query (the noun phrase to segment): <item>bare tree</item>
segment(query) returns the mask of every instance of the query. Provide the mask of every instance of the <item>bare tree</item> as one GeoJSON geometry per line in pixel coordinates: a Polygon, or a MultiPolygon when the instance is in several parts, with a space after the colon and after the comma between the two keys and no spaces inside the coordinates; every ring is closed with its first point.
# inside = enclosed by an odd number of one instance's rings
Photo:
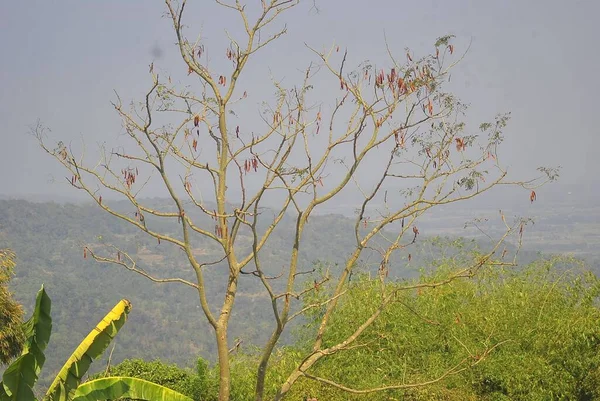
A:
{"type": "MultiPolygon", "coordinates": [[[[287,89],[282,82],[273,80],[276,97],[260,114],[263,126],[246,127],[236,123],[234,114],[245,106],[246,92],[237,82],[252,58],[287,32],[285,28],[268,34],[278,17],[298,5],[301,0],[263,0],[253,21],[240,1],[216,1],[240,16],[246,36],[243,40],[228,36],[231,45],[223,51],[234,67],[229,73],[210,71],[203,42],[188,40],[183,31],[186,2],[165,1],[189,79],[202,84],[198,91],[178,90],[169,77],[161,78],[150,65],[151,86],[141,104],[125,107],[118,96],[114,106],[136,149],[102,147],[99,162],[90,164],[67,145],[48,146],[44,128],[39,125],[34,129],[42,147],[70,171],[69,184],[86,193],[106,212],[132,225],[148,235],[183,250],[195,275],[195,281],[176,277],[156,277],[138,266],[134,256],[114,246],[101,252],[88,243],[83,252],[99,261],[117,264],[159,283],[178,282],[196,290],[204,316],[214,331],[220,375],[219,400],[229,400],[231,384],[228,329],[241,275],[246,274],[261,282],[270,298],[275,325],[261,353],[254,399],[263,401],[269,360],[289,322],[313,308],[325,308],[312,350],[282,384],[275,398],[281,400],[300,377],[316,380],[356,394],[426,385],[477,364],[496,346],[482,350],[477,358],[469,358],[440,377],[421,383],[391,385],[384,388],[354,389],[311,374],[311,367],[320,359],[352,347],[383,310],[395,300],[398,292],[386,293],[383,285],[380,307],[341,343],[324,347],[323,339],[337,304],[362,253],[367,249],[379,252],[381,277],[383,281],[393,252],[403,252],[420,237],[416,220],[433,207],[469,200],[499,185],[515,185],[529,190],[533,202],[536,187],[557,176],[554,170],[541,170],[541,177],[528,181],[509,181],[497,153],[509,115],[498,116],[493,123],[482,124],[477,134],[469,134],[461,119],[467,107],[443,89],[452,68],[459,60],[450,35],[437,40],[430,55],[418,58],[409,51],[397,57],[390,50],[385,69],[364,62],[347,73],[347,52],[334,45],[326,51],[311,49],[316,59],[305,68],[302,82],[287,89]],[[334,201],[347,187],[355,187],[360,194],[354,228],[355,245],[339,274],[316,276],[312,287],[306,287],[307,272],[299,268],[298,256],[307,222],[316,209],[334,201]],[[295,216],[294,244],[289,251],[289,262],[280,275],[271,276],[261,264],[261,251],[285,215],[295,216]],[[169,211],[146,206],[138,193],[152,174],[159,179],[175,207],[169,211]],[[205,284],[205,268],[219,263],[229,270],[221,305],[210,305],[205,284]],[[321,102],[311,103],[315,75],[328,76],[335,86],[337,99],[326,107],[321,102]],[[194,252],[193,239],[200,235],[218,244],[221,255],[213,260],[205,260],[194,252]],[[323,302],[301,306],[301,299],[327,281],[331,284],[331,295],[323,302]],[[129,201],[134,215],[115,211],[101,196],[108,193],[116,194],[129,201]],[[177,236],[157,230],[144,216],[178,222],[180,230],[177,236]],[[188,212],[193,207],[214,220],[214,226],[197,224],[188,212]],[[265,201],[278,195],[282,200],[272,217],[262,213],[265,201]],[[244,254],[237,240],[243,231],[253,236],[251,250],[244,254]],[[211,183],[211,191],[201,191],[198,180],[211,183]],[[259,221],[266,222],[266,229],[259,229],[259,221]]],[[[473,276],[482,266],[506,263],[496,253],[507,235],[523,229],[522,221],[510,226],[502,215],[507,230],[487,254],[455,273],[449,280],[473,276]]],[[[409,291],[421,285],[402,288],[409,291]]]]}

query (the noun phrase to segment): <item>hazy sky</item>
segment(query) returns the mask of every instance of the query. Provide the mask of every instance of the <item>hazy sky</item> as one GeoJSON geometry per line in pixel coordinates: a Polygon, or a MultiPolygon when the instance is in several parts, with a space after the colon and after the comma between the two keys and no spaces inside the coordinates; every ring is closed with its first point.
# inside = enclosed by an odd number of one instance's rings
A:
{"type": "MultiPolygon", "coordinates": [[[[385,59],[384,32],[394,52],[403,56],[405,46],[420,54],[431,53],[436,37],[455,33],[458,51],[463,51],[472,39],[471,51],[453,74],[453,87],[461,98],[471,105],[469,120],[486,121],[499,112],[511,111],[513,117],[508,129],[504,152],[513,171],[531,171],[539,165],[563,165],[563,183],[590,182],[599,184],[597,162],[600,143],[597,125],[599,82],[596,75],[600,60],[598,50],[600,1],[505,0],[501,1],[435,0],[408,1],[390,0],[355,1],[347,0],[316,0],[320,12],[315,14],[311,0],[282,17],[288,26],[288,36],[261,54],[249,74],[270,71],[281,77],[292,75],[315,59],[302,43],[321,48],[335,42],[347,48],[354,61],[385,59]]],[[[28,134],[28,127],[39,118],[63,141],[83,138],[87,144],[114,140],[121,131],[119,119],[110,105],[116,89],[124,99],[139,99],[149,84],[148,66],[152,60],[161,71],[184,73],[185,69],[174,45],[174,35],[162,1],[29,1],[0,1],[0,140],[0,194],[69,194],[67,187],[51,182],[51,176],[63,181],[64,173],[28,134]]],[[[207,50],[219,64],[227,44],[224,27],[235,33],[239,22],[232,13],[215,7],[214,2],[191,0],[186,21],[191,32],[202,32],[207,50]]],[[[248,79],[245,83],[258,104],[262,91],[270,97],[273,87],[264,88],[248,79]]],[[[248,9],[261,4],[258,0],[247,0],[248,9]]]]}

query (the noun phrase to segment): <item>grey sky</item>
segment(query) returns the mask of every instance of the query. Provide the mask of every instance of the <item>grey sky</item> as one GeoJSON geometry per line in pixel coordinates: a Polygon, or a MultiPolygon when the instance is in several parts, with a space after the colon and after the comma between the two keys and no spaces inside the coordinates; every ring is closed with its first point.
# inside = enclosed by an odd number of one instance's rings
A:
{"type": "MultiPolygon", "coordinates": [[[[463,51],[472,38],[471,52],[453,74],[453,87],[461,98],[471,105],[469,121],[478,122],[490,119],[498,112],[512,111],[504,152],[513,170],[530,171],[540,165],[563,165],[563,183],[598,183],[596,161],[600,144],[596,124],[600,83],[595,77],[600,61],[596,43],[600,33],[597,17],[600,13],[600,1],[570,1],[512,0],[508,1],[428,0],[421,1],[375,0],[370,1],[316,0],[321,12],[311,12],[312,0],[285,15],[281,21],[288,24],[288,36],[258,55],[248,73],[266,74],[269,68],[277,77],[292,76],[314,59],[303,43],[319,48],[336,42],[347,48],[354,60],[385,60],[384,31],[394,52],[402,55],[406,46],[423,55],[431,51],[436,38],[446,34],[456,34],[458,51],[463,51]]],[[[67,141],[82,138],[91,146],[98,141],[113,142],[121,130],[120,121],[109,102],[114,99],[114,88],[125,100],[140,99],[149,84],[148,65],[154,60],[159,69],[184,76],[185,68],[174,46],[174,36],[162,1],[93,1],[4,1],[0,3],[0,83],[0,194],[61,194],[67,187],[48,181],[51,176],[63,181],[64,174],[55,161],[43,153],[29,135],[27,127],[39,118],[61,139],[67,141]]],[[[232,13],[216,8],[211,1],[191,1],[186,20],[191,32],[202,31],[208,51],[214,53],[215,65],[219,64],[227,42],[222,28],[228,27],[234,35],[239,21],[232,13]]],[[[245,82],[256,103],[273,93],[272,87],[262,87],[250,79],[245,82]]],[[[259,0],[247,0],[249,8],[259,0]]]]}

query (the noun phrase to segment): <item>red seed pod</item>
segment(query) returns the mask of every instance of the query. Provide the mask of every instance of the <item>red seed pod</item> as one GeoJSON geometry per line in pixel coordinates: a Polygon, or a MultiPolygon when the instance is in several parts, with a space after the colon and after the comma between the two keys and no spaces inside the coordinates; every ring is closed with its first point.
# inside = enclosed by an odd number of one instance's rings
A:
{"type": "Polygon", "coordinates": [[[458,137],[456,138],[455,139],[456,143],[456,147],[457,151],[465,150],[466,146],[463,139],[458,137]]]}

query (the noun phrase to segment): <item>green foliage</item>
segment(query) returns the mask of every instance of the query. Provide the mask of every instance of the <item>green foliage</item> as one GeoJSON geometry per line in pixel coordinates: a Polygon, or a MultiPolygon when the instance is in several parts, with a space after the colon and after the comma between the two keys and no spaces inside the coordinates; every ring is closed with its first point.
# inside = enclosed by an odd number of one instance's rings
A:
{"type": "MultiPolygon", "coordinates": [[[[150,361],[146,361],[138,359],[126,360],[117,365],[110,368],[109,373],[112,376],[127,376],[150,381],[185,395],[195,400],[211,400],[210,394],[214,392],[210,385],[211,378],[207,363],[201,357],[198,361],[198,368],[196,373],[188,369],[181,368],[173,364],[167,364],[159,360],[150,361]]],[[[98,378],[103,375],[97,375],[94,377],[98,378]]]]}
{"type": "Polygon", "coordinates": [[[7,285],[13,273],[15,256],[12,251],[4,249],[0,249],[0,364],[6,364],[13,358],[17,357],[21,352],[25,337],[22,329],[23,315],[23,310],[21,306],[13,297],[7,285]]]}
{"type": "Polygon", "coordinates": [[[24,324],[24,328],[26,339],[23,350],[22,355],[13,362],[6,370],[3,375],[0,390],[0,400],[5,401],[13,400],[17,401],[34,400],[34,395],[33,388],[45,361],[45,357],[43,352],[47,345],[49,340],[52,327],[52,320],[50,315],[51,305],[50,300],[42,286],[36,297],[36,302],[34,312],[31,318],[24,324]]]}
{"type": "MultiPolygon", "coordinates": [[[[154,401],[170,400],[179,401],[191,401],[190,398],[154,383],[129,377],[110,377],[97,380],[80,385],[81,378],[86,372],[93,358],[101,354],[125,321],[130,308],[130,302],[123,300],[100,322],[84,340],[69,359],[50,388],[44,399],[50,401],[67,401],[77,399],[81,401],[88,400],[103,400],[128,396],[138,399],[154,401]]],[[[22,354],[4,372],[0,386],[0,401],[35,401],[34,386],[45,361],[44,351],[49,341],[52,328],[51,309],[51,302],[43,286],[38,293],[32,317],[24,324],[26,339],[22,354]]]]}
{"type": "Polygon", "coordinates": [[[100,357],[125,323],[129,312],[131,308],[131,304],[126,300],[121,300],[98,324],[79,345],[61,369],[47,391],[46,398],[51,400],[62,401],[71,398],[93,361],[100,357]]]}
{"type": "Polygon", "coordinates": [[[8,282],[14,272],[14,268],[16,264],[15,261],[15,253],[8,249],[0,249],[0,284],[4,284],[8,282]]]}
{"type": "MultiPolygon", "coordinates": [[[[254,348],[245,353],[238,354],[233,357],[231,363],[232,382],[231,401],[242,401],[254,399],[254,392],[256,384],[256,374],[258,366],[259,354],[260,349],[254,348]]],[[[306,354],[302,352],[296,346],[286,346],[278,348],[274,351],[270,359],[270,368],[267,373],[265,389],[265,399],[269,400],[274,398],[282,383],[303,358],[306,354]]],[[[304,393],[298,391],[288,395],[285,399],[295,399],[304,400],[304,393]],[[296,393],[302,395],[300,398],[294,398],[296,393]]]]}
{"type": "MultiPolygon", "coordinates": [[[[551,399],[588,400],[600,398],[600,312],[597,307],[600,283],[594,275],[584,270],[580,262],[565,257],[538,261],[520,269],[487,267],[474,279],[452,281],[446,285],[401,292],[394,302],[351,348],[321,361],[310,373],[353,388],[364,389],[401,383],[435,382],[425,387],[355,395],[303,377],[285,400],[299,401],[309,397],[331,400],[367,400],[400,399],[417,401],[500,400],[528,400],[551,399]],[[466,360],[467,369],[436,382],[446,371],[466,360]],[[467,363],[487,351],[488,355],[473,367],[467,363]]],[[[205,361],[200,360],[198,374],[157,361],[149,362],[134,360],[112,367],[111,374],[123,374],[155,381],[196,399],[215,400],[218,366],[210,372],[205,361]]],[[[381,282],[365,274],[353,280],[334,315],[335,324],[325,333],[325,347],[343,338],[378,306],[381,295],[381,282]]],[[[266,384],[266,399],[272,399],[279,386],[306,353],[305,339],[313,338],[316,323],[323,311],[316,310],[302,330],[296,346],[278,348],[272,356],[266,384]]],[[[253,398],[259,349],[246,347],[245,352],[232,355],[232,401],[244,401],[253,398]]],[[[419,283],[435,283],[448,278],[457,267],[464,267],[467,258],[455,257],[438,263],[432,271],[424,272],[419,283]]],[[[408,284],[415,284],[413,280],[389,282],[385,285],[388,293],[408,284]]],[[[317,297],[326,297],[325,287],[317,297]]]]}
{"type": "Polygon", "coordinates": [[[475,305],[464,318],[469,328],[469,333],[477,334],[481,337],[487,333],[493,338],[503,337],[512,341],[498,349],[493,358],[472,373],[473,390],[489,399],[501,399],[522,400],[545,399],[591,400],[600,398],[600,312],[597,307],[600,283],[595,275],[579,270],[579,265],[573,260],[559,258],[551,260],[540,261],[521,272],[513,272],[506,277],[488,275],[481,284],[488,288],[487,293],[482,296],[472,289],[465,288],[464,293],[476,299],[475,305]]]}
{"type": "Polygon", "coordinates": [[[154,383],[140,379],[128,377],[108,377],[87,382],[79,386],[74,396],[73,401],[100,401],[108,399],[120,399],[127,397],[138,400],[171,401],[191,401],[191,399],[179,393],[154,383]]]}
{"type": "MultiPolygon", "coordinates": [[[[352,395],[328,385],[305,379],[301,380],[286,399],[294,401],[310,396],[330,400],[372,400],[393,399],[418,400],[533,400],[548,399],[583,400],[599,399],[600,394],[600,312],[597,307],[600,283],[594,275],[583,270],[580,262],[566,258],[553,258],[533,263],[522,269],[501,269],[489,266],[474,279],[454,281],[446,285],[414,291],[402,291],[396,300],[358,340],[354,347],[322,360],[310,373],[356,389],[364,389],[402,383],[421,383],[434,380],[463,361],[473,362],[487,350],[489,354],[477,364],[459,373],[420,388],[387,391],[362,395],[352,395]]],[[[335,322],[325,334],[325,345],[330,345],[342,339],[377,307],[381,297],[381,283],[366,276],[354,281],[341,301],[334,317],[335,322]]],[[[241,355],[233,359],[233,400],[251,399],[255,376],[255,356],[241,355]]],[[[275,354],[271,361],[273,369],[268,378],[268,393],[271,397],[278,385],[302,354],[297,349],[285,348],[275,354]]],[[[446,278],[456,269],[455,262],[448,260],[434,271],[423,275],[421,282],[435,283],[446,278]]],[[[314,338],[315,324],[305,326],[304,338],[314,338]]],[[[386,283],[388,293],[410,282],[386,283]]],[[[320,315],[318,310],[313,316],[316,322],[320,315]]]]}
{"type": "Polygon", "coordinates": [[[436,40],[435,45],[435,47],[446,46],[450,45],[449,44],[450,39],[454,38],[456,36],[454,35],[447,35],[440,37],[436,40]]]}

